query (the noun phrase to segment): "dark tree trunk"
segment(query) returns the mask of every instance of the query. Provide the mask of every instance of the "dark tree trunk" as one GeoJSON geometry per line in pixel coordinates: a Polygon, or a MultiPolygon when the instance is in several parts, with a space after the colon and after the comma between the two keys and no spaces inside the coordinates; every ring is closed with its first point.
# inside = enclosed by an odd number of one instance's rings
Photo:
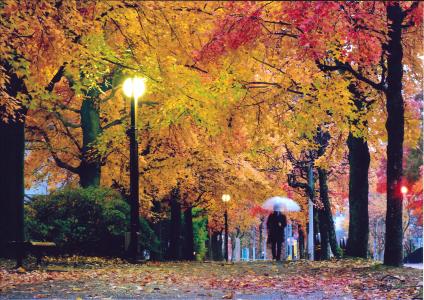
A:
{"type": "Polygon", "coordinates": [[[24,153],[25,149],[24,130],[25,125],[23,121],[17,121],[9,120],[9,123],[0,122],[0,195],[0,256],[10,256],[14,253],[12,248],[8,247],[8,243],[12,241],[20,242],[24,241],[23,211],[24,195],[24,153]]]}
{"type": "Polygon", "coordinates": [[[403,13],[398,1],[387,5],[387,14],[389,27],[387,49],[387,81],[386,100],[387,116],[386,127],[388,136],[387,153],[387,202],[386,225],[384,264],[394,266],[398,266],[402,265],[402,241],[403,237],[402,226],[402,196],[400,190],[402,178],[403,145],[404,135],[404,106],[402,94],[403,65],[402,62],[403,54],[402,43],[402,29],[403,13]]]}
{"type": "Polygon", "coordinates": [[[370,156],[367,142],[362,137],[355,137],[350,132],[347,142],[349,150],[349,165],[350,169],[349,178],[349,228],[346,254],[349,256],[366,258],[368,249],[369,224],[368,205],[368,194],[369,190],[368,173],[370,162],[370,156]]]}
{"type": "MultiPolygon", "coordinates": [[[[318,168],[319,183],[320,195],[320,199],[323,206],[322,208],[318,209],[320,227],[321,239],[321,255],[322,259],[328,259],[330,255],[326,252],[328,248],[328,242],[330,243],[331,249],[335,257],[340,257],[340,250],[338,247],[337,239],[336,238],[335,229],[328,192],[327,175],[327,171],[321,168],[318,168]]],[[[316,140],[319,144],[318,155],[320,158],[324,154],[329,142],[330,138],[330,134],[326,132],[319,128],[316,138],[316,140]]]]}
{"type": "MultiPolygon", "coordinates": [[[[332,215],[331,209],[328,192],[327,175],[327,171],[318,167],[319,182],[320,190],[320,199],[323,205],[323,209],[321,210],[323,214],[322,218],[324,223],[327,231],[327,238],[331,248],[333,255],[340,258],[340,249],[339,249],[336,236],[334,223],[332,215]]],[[[321,219],[320,222],[321,225],[321,219]]]]}
{"type": "Polygon", "coordinates": [[[212,245],[212,233],[210,229],[208,229],[208,260],[213,260],[212,245]]]}
{"type": "Polygon", "coordinates": [[[181,246],[181,205],[179,202],[179,192],[177,188],[172,192],[171,201],[171,211],[170,234],[169,257],[172,260],[177,260],[181,259],[181,250],[180,252],[181,246]]]}
{"type": "Polygon", "coordinates": [[[224,260],[223,259],[222,244],[223,240],[222,242],[221,232],[213,232],[212,237],[212,252],[213,260],[218,261],[224,260]]]}
{"type": "Polygon", "coordinates": [[[320,248],[319,259],[322,260],[327,260],[330,258],[329,249],[328,244],[329,246],[329,241],[328,228],[325,215],[324,208],[322,208],[317,210],[318,216],[319,221],[318,224],[320,235],[320,248]]]}
{"type": "MultiPolygon", "coordinates": [[[[6,256],[17,255],[17,267],[22,265],[22,253],[18,252],[20,248],[14,251],[7,244],[12,241],[19,242],[24,242],[24,211],[23,207],[24,199],[24,167],[25,137],[24,133],[25,125],[25,118],[27,110],[24,106],[16,111],[14,117],[7,117],[7,121],[0,117],[0,256],[6,256]]],[[[22,79],[18,78],[11,70],[11,68],[6,62],[5,67],[6,71],[10,72],[10,83],[6,88],[7,93],[12,97],[16,97],[18,92],[27,93],[26,88],[22,79]]],[[[0,113],[5,113],[4,107],[0,107],[0,113]]]]}
{"type": "Polygon", "coordinates": [[[98,104],[98,92],[92,91],[82,103],[81,112],[81,122],[83,137],[82,157],[80,165],[78,169],[78,174],[80,178],[80,184],[83,188],[90,186],[99,186],[100,182],[101,162],[93,146],[101,132],[99,111],[98,104]]]}
{"type": "Polygon", "coordinates": [[[187,260],[193,260],[194,258],[194,243],[193,224],[192,207],[189,207],[185,210],[184,215],[184,228],[185,226],[184,235],[184,240],[185,244],[184,249],[184,258],[187,260]]]}
{"type": "MultiPolygon", "coordinates": [[[[368,201],[369,185],[368,174],[370,162],[370,156],[367,141],[362,137],[356,137],[350,131],[347,141],[349,152],[349,226],[348,239],[346,253],[349,256],[366,258],[368,250],[369,226],[368,201]]],[[[353,101],[358,112],[365,114],[367,113],[367,102],[363,94],[362,94],[353,83],[348,87],[354,97],[353,101]]],[[[356,119],[351,122],[352,127],[360,125],[367,129],[367,124],[365,120],[356,119]]]]}

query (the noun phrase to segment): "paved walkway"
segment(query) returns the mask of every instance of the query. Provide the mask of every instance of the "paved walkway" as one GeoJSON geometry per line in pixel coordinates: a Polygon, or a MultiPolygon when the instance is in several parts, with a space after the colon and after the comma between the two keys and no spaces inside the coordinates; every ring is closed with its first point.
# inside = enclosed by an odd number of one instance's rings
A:
{"type": "Polygon", "coordinates": [[[0,299],[34,299],[38,298],[61,299],[120,299],[124,298],[151,299],[225,299],[256,300],[305,299],[309,300],[324,299],[409,299],[422,296],[422,271],[407,267],[399,268],[387,267],[372,261],[351,259],[324,261],[302,261],[278,263],[272,262],[227,263],[205,262],[148,263],[140,265],[132,265],[119,260],[111,260],[87,258],[67,259],[50,261],[47,268],[17,271],[13,269],[13,261],[0,261],[0,299]]]}
{"type": "Polygon", "coordinates": [[[423,263],[419,263],[421,264],[404,264],[404,267],[414,268],[415,269],[419,269],[423,270],[423,263]]]}

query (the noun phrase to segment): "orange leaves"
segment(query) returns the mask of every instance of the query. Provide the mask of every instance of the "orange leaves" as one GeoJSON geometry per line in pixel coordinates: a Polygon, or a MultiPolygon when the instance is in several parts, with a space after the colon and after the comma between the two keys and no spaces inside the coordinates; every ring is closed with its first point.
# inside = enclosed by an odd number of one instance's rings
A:
{"type": "Polygon", "coordinates": [[[123,298],[134,297],[138,298],[151,297],[161,298],[162,296],[170,298],[207,297],[230,299],[247,294],[258,296],[262,295],[292,298],[331,298],[385,299],[388,295],[393,298],[412,298],[423,288],[417,285],[422,281],[422,271],[408,268],[397,268],[383,267],[370,261],[362,260],[334,260],[322,262],[301,261],[279,264],[263,262],[225,264],[212,262],[206,263],[148,263],[136,266],[119,261],[111,261],[97,258],[87,259],[81,257],[77,260],[72,258],[70,264],[62,259],[51,259],[48,272],[41,270],[18,274],[4,267],[0,268],[0,288],[3,295],[10,295],[17,291],[32,298],[36,295],[54,295],[59,298],[81,295],[97,295],[102,298],[112,295],[119,295],[123,298]],[[56,268],[55,263],[60,264],[61,272],[52,271],[56,268]]]}

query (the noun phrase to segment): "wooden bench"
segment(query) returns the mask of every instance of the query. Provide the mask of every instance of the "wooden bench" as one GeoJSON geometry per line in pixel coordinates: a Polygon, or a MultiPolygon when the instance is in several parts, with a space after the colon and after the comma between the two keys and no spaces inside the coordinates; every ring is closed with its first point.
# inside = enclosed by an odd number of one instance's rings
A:
{"type": "Polygon", "coordinates": [[[47,252],[48,251],[56,247],[56,244],[53,242],[42,242],[28,241],[25,248],[26,248],[28,252],[33,253],[36,257],[37,261],[37,265],[40,265],[42,256],[46,254],[47,252]]]}
{"type": "Polygon", "coordinates": [[[25,255],[25,253],[29,253],[34,255],[36,258],[36,265],[40,265],[42,261],[41,259],[44,254],[45,256],[47,252],[56,247],[56,244],[53,242],[45,242],[29,241],[21,242],[13,241],[8,243],[12,246],[17,255],[23,258],[25,255]],[[18,255],[18,253],[22,254],[18,255]]]}

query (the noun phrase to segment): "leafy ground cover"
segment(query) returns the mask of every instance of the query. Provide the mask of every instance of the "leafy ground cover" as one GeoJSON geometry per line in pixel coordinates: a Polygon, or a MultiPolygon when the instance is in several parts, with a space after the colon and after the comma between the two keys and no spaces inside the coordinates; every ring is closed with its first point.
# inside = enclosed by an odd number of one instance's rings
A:
{"type": "Polygon", "coordinates": [[[226,264],[217,262],[180,262],[174,263],[166,262],[132,265],[118,259],[109,260],[98,258],[71,257],[49,259],[48,266],[37,268],[29,263],[27,270],[13,270],[13,261],[7,260],[0,261],[0,298],[120,298],[173,299],[177,298],[186,299],[335,299],[403,299],[422,298],[422,271],[410,268],[397,268],[387,267],[368,260],[354,260],[348,259],[319,262],[302,261],[278,263],[268,262],[258,262],[226,264]]]}

